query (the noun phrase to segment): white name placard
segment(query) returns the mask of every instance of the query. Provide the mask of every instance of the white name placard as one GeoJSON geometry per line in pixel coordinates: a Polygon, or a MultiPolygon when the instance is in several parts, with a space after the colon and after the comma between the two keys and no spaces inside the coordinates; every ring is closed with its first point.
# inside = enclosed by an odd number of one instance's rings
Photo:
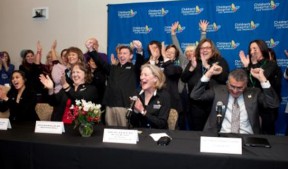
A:
{"type": "Polygon", "coordinates": [[[104,129],[103,140],[103,142],[112,143],[117,143],[132,144],[136,144],[139,139],[138,138],[138,131],[136,130],[118,129],[104,129]]]}
{"type": "Polygon", "coordinates": [[[0,118],[0,130],[7,130],[8,128],[11,129],[12,128],[11,125],[10,120],[7,118],[0,118]]]}
{"type": "Polygon", "coordinates": [[[59,122],[45,121],[36,121],[35,128],[35,133],[44,133],[57,134],[61,134],[66,131],[65,130],[64,127],[63,122],[59,122]]]}
{"type": "Polygon", "coordinates": [[[232,138],[214,137],[207,137],[201,136],[200,141],[200,152],[216,153],[231,154],[242,154],[242,139],[240,138],[232,138]]]}

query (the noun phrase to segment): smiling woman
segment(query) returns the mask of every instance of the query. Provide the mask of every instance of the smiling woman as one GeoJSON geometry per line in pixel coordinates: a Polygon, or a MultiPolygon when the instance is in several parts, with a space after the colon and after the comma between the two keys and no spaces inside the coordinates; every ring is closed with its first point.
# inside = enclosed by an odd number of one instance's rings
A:
{"type": "Polygon", "coordinates": [[[146,64],[141,67],[141,71],[140,80],[142,90],[141,90],[133,108],[134,110],[131,116],[131,124],[135,127],[150,128],[167,129],[168,125],[167,123],[169,112],[171,108],[170,95],[164,88],[163,90],[164,84],[166,79],[164,74],[160,68],[154,65],[150,64],[146,64]]]}
{"type": "Polygon", "coordinates": [[[87,66],[82,63],[77,63],[72,66],[71,72],[71,77],[74,85],[70,85],[66,80],[65,75],[61,76],[61,81],[62,89],[58,93],[54,93],[53,86],[53,82],[47,74],[46,78],[43,74],[39,77],[42,83],[49,91],[49,98],[48,100],[50,105],[55,106],[53,111],[51,120],[56,121],[63,121],[64,123],[71,124],[73,119],[72,119],[67,115],[69,114],[71,105],[75,103],[75,100],[79,100],[83,99],[87,101],[90,101],[94,103],[98,103],[98,94],[97,90],[95,86],[89,84],[91,81],[91,75],[90,70],[87,66]]]}
{"type": "Polygon", "coordinates": [[[9,109],[10,109],[10,117],[9,117],[12,122],[15,121],[34,121],[39,119],[35,111],[36,101],[36,97],[35,92],[26,86],[26,80],[25,73],[19,70],[12,72],[12,87],[11,89],[7,94],[5,89],[2,85],[0,88],[0,99],[4,101],[0,103],[0,111],[5,111],[9,109]]]}

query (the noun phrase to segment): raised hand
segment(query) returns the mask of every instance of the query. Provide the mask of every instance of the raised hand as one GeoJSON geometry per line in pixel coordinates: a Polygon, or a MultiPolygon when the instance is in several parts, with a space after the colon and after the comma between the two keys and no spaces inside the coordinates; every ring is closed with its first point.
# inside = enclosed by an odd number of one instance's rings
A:
{"type": "Polygon", "coordinates": [[[93,45],[93,40],[89,39],[85,42],[85,45],[88,51],[91,52],[95,49],[93,47],[94,43],[93,45]]]}
{"type": "Polygon", "coordinates": [[[57,44],[57,40],[54,40],[51,47],[52,50],[56,50],[57,44]]]}
{"type": "Polygon", "coordinates": [[[133,40],[132,43],[133,47],[135,47],[137,51],[138,52],[142,52],[143,50],[142,44],[141,41],[137,40],[133,40]]]}
{"type": "Polygon", "coordinates": [[[177,27],[178,29],[179,22],[177,21],[173,23],[171,27],[171,35],[175,35],[176,33],[177,27]]]}
{"type": "Polygon", "coordinates": [[[143,112],[145,109],[140,99],[138,97],[134,105],[134,110],[136,110],[138,112],[143,112]]]}
{"type": "Polygon", "coordinates": [[[191,63],[191,67],[190,65],[189,71],[193,72],[192,71],[197,67],[197,62],[196,57],[192,57],[190,61],[191,63]]]}
{"type": "Polygon", "coordinates": [[[56,48],[57,46],[57,40],[54,40],[51,47],[51,53],[52,59],[53,61],[57,60],[56,48]]]}
{"type": "Polygon", "coordinates": [[[37,47],[37,53],[40,52],[42,52],[42,47],[40,41],[38,40],[36,45],[37,47]]]}
{"type": "Polygon", "coordinates": [[[161,44],[161,51],[164,61],[165,62],[169,60],[169,59],[166,54],[166,48],[164,40],[161,44]]]}
{"type": "Polygon", "coordinates": [[[111,64],[113,65],[117,65],[119,62],[115,57],[113,53],[112,53],[110,58],[111,60],[111,64]]]}
{"type": "Polygon", "coordinates": [[[209,24],[210,23],[206,20],[200,20],[199,25],[200,28],[202,32],[206,32],[207,28],[209,24]]]}
{"type": "Polygon", "coordinates": [[[223,69],[221,66],[219,66],[217,62],[215,63],[211,66],[211,67],[205,74],[206,77],[210,78],[215,75],[218,75],[222,73],[223,69]]]}
{"type": "Polygon", "coordinates": [[[149,45],[149,49],[151,53],[150,60],[151,60],[155,62],[157,62],[158,58],[159,60],[160,54],[160,50],[159,52],[158,48],[153,48],[153,46],[151,45],[149,45]]]}
{"type": "Polygon", "coordinates": [[[256,69],[251,68],[250,72],[253,77],[259,80],[259,82],[262,82],[260,83],[265,82],[267,81],[267,80],[264,74],[264,70],[261,68],[254,68],[256,69]]]}
{"type": "Polygon", "coordinates": [[[249,56],[248,54],[246,57],[244,51],[241,50],[239,53],[239,56],[242,63],[244,67],[248,67],[249,63],[250,63],[249,56]]]}
{"type": "Polygon", "coordinates": [[[37,51],[35,61],[34,63],[38,65],[41,63],[42,49],[42,47],[40,41],[38,40],[36,45],[37,47],[37,51]]]}
{"type": "Polygon", "coordinates": [[[41,83],[46,87],[44,88],[50,89],[48,90],[53,89],[53,85],[54,85],[52,80],[50,79],[49,75],[44,76],[43,74],[40,74],[39,78],[41,83]]]}

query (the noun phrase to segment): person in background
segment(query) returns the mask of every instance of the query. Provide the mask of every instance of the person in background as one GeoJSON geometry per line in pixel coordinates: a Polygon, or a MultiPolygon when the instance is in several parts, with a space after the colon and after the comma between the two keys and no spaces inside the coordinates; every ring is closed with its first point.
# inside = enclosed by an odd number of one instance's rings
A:
{"type": "Polygon", "coordinates": [[[132,64],[133,52],[131,48],[127,46],[120,46],[119,51],[118,59],[119,63],[116,65],[110,65],[106,62],[101,59],[98,55],[98,51],[93,48],[93,43],[89,38],[86,43],[86,48],[87,46],[89,56],[93,59],[97,66],[107,72],[107,76],[109,76],[106,89],[103,100],[103,104],[106,106],[105,119],[106,125],[111,126],[128,126],[126,115],[127,109],[130,105],[130,101],[129,97],[134,95],[136,90],[137,82],[137,73],[144,61],[143,55],[137,55],[135,65],[132,64]]]}
{"type": "Polygon", "coordinates": [[[68,49],[63,49],[60,54],[61,59],[60,62],[57,56],[57,52],[56,49],[57,45],[57,41],[54,41],[51,47],[51,52],[53,67],[52,66],[51,76],[54,83],[54,92],[55,94],[59,92],[62,89],[61,80],[62,75],[65,74],[65,71],[67,68],[68,63],[67,54],[68,49]]]}
{"type": "Polygon", "coordinates": [[[52,53],[53,52],[49,51],[46,57],[46,60],[44,66],[43,64],[44,68],[44,73],[50,75],[51,76],[52,69],[54,64],[53,63],[52,53]]]}
{"type": "Polygon", "coordinates": [[[164,89],[165,80],[165,76],[159,67],[151,64],[144,64],[141,68],[140,82],[141,86],[141,90],[135,103],[131,117],[130,121],[133,127],[140,128],[147,128],[166,129],[168,128],[167,119],[168,121],[169,112],[171,108],[171,104],[170,97],[169,93],[164,89]]]}
{"type": "Polygon", "coordinates": [[[19,70],[23,71],[27,80],[26,85],[34,90],[37,96],[37,103],[41,103],[46,102],[47,97],[47,92],[46,90],[39,80],[39,75],[45,72],[43,64],[41,64],[42,47],[39,41],[37,43],[37,52],[35,55],[33,51],[29,49],[25,51],[22,59],[22,63],[19,67],[19,70]]]}
{"type": "Polygon", "coordinates": [[[106,87],[106,83],[107,77],[105,72],[99,68],[91,57],[89,57],[87,58],[88,62],[89,63],[87,63],[90,70],[92,76],[92,80],[91,84],[95,86],[97,88],[98,94],[99,99],[101,103],[102,103],[106,87]]]}
{"type": "MultiPolygon", "coordinates": [[[[196,58],[192,58],[186,67],[182,74],[181,79],[183,82],[188,84],[188,91],[190,94],[194,87],[205,73],[215,64],[221,66],[223,71],[218,75],[213,76],[209,82],[209,86],[208,84],[206,88],[210,88],[217,84],[226,84],[227,78],[228,78],[229,68],[228,64],[224,58],[223,58],[211,39],[202,39],[196,48],[195,53],[196,58]]],[[[211,106],[213,104],[209,101],[205,101],[193,100],[193,98],[190,98],[190,104],[191,126],[191,130],[198,131],[202,131],[206,122],[208,115],[211,110],[211,106]]]]}
{"type": "MultiPolygon", "coordinates": [[[[193,61],[191,59],[196,60],[195,53],[196,45],[188,45],[185,49],[184,54],[183,52],[180,45],[179,41],[177,37],[177,30],[179,26],[180,26],[178,21],[174,23],[173,23],[171,27],[171,38],[173,43],[177,48],[179,51],[179,60],[182,70],[186,70],[185,69],[189,62],[193,61]]],[[[186,124],[180,125],[179,128],[181,129],[185,129],[190,130],[192,126],[192,119],[190,111],[190,102],[188,90],[188,85],[181,80],[179,80],[178,86],[178,90],[180,94],[181,100],[183,107],[183,117],[186,124]]],[[[206,38],[206,31],[209,24],[209,22],[205,20],[200,20],[199,25],[201,33],[200,41],[201,40],[206,38]]]]}
{"type": "MultiPolygon", "coordinates": [[[[71,47],[67,49],[67,52],[65,56],[67,56],[68,64],[66,66],[65,73],[66,81],[71,85],[73,85],[73,81],[70,76],[71,74],[71,68],[72,68],[74,64],[79,63],[85,63],[84,60],[84,56],[81,50],[82,49],[80,49],[76,47],[71,47]]],[[[61,71],[62,72],[58,72],[58,77],[52,77],[53,79],[57,79],[57,80],[61,79],[62,75],[63,72],[61,71]],[[59,77],[60,75],[60,79],[59,77]]]]}
{"type": "MultiPolygon", "coordinates": [[[[166,48],[163,41],[162,45],[162,49],[163,63],[161,69],[162,67],[163,72],[166,77],[166,85],[165,87],[170,94],[171,102],[171,108],[176,110],[178,113],[177,128],[183,129],[185,125],[185,122],[183,113],[183,109],[179,92],[178,91],[178,84],[182,73],[182,69],[178,61],[179,55],[179,51],[176,47],[175,45],[168,45],[166,48]]],[[[154,63],[149,63],[152,64],[154,63]]]]}
{"type": "Polygon", "coordinates": [[[48,75],[44,76],[42,73],[39,77],[42,84],[48,89],[49,95],[49,104],[54,107],[52,117],[52,121],[62,121],[66,124],[71,124],[73,119],[70,118],[69,114],[71,105],[75,104],[75,100],[79,100],[83,99],[88,102],[90,101],[94,103],[99,103],[97,88],[90,84],[92,80],[90,69],[83,63],[75,63],[71,69],[71,78],[74,84],[70,85],[66,80],[66,78],[63,74],[61,81],[62,88],[56,95],[54,92],[53,82],[48,75]]]}
{"type": "Polygon", "coordinates": [[[36,113],[35,108],[37,102],[36,95],[33,89],[30,87],[26,85],[27,80],[24,72],[20,70],[17,70],[12,73],[11,82],[11,88],[7,94],[3,86],[0,86],[0,100],[2,100],[0,103],[0,112],[5,112],[8,108],[10,111],[10,116],[9,118],[11,122],[31,121],[35,121],[40,119],[36,113]]]}
{"type": "MultiPolygon", "coordinates": [[[[99,51],[99,44],[97,39],[95,38],[89,38],[88,40],[91,42],[94,50],[99,51]]],[[[104,53],[98,52],[98,54],[99,58],[100,58],[107,63],[108,63],[108,59],[106,54],[104,53]]],[[[88,50],[88,52],[84,54],[84,57],[85,63],[88,63],[89,59],[88,50]]]]}
{"type": "Polygon", "coordinates": [[[147,63],[153,64],[158,66],[158,67],[162,68],[163,62],[162,49],[161,51],[162,47],[162,46],[161,42],[155,40],[151,41],[150,41],[148,45],[148,53],[149,55],[147,63]]]}
{"type": "Polygon", "coordinates": [[[251,69],[251,75],[260,82],[262,88],[262,92],[259,88],[247,88],[248,81],[248,77],[246,71],[242,69],[237,69],[231,72],[230,72],[226,86],[224,85],[214,85],[211,89],[206,90],[206,86],[210,83],[208,83],[212,76],[219,75],[222,71],[222,67],[214,63],[209,69],[202,77],[201,79],[193,89],[191,96],[194,100],[212,100],[213,104],[211,111],[205,126],[204,130],[208,131],[210,130],[216,132],[218,128],[219,133],[231,133],[254,134],[259,134],[260,132],[259,110],[258,108],[259,106],[267,108],[277,108],[279,105],[279,100],[276,93],[266,78],[264,74],[264,70],[260,68],[251,69]],[[225,108],[221,105],[223,112],[216,112],[216,107],[220,101],[224,106],[225,104],[225,108]],[[222,118],[218,121],[217,118],[218,113],[221,113],[222,118]]]}
{"type": "MultiPolygon", "coordinates": [[[[275,91],[279,90],[277,87],[281,86],[281,78],[280,80],[278,79],[283,77],[281,76],[279,77],[277,70],[277,63],[274,61],[270,61],[269,49],[265,41],[261,40],[254,40],[249,43],[248,51],[248,55],[246,57],[244,51],[239,51],[239,56],[244,68],[246,71],[248,75],[249,79],[248,83],[248,87],[255,87],[261,89],[261,87],[260,82],[251,75],[251,71],[249,71],[253,68],[260,68],[264,70],[264,74],[266,78],[270,82],[272,87],[275,91]]],[[[260,106],[259,110],[261,118],[261,129],[262,134],[267,134],[274,135],[275,133],[275,123],[278,112],[278,110],[276,109],[268,109],[260,106]]],[[[279,96],[276,97],[279,98],[279,96]]]]}
{"type": "MultiPolygon", "coordinates": [[[[284,77],[284,79],[288,80],[288,65],[285,70],[283,75],[284,77]]],[[[288,101],[286,104],[285,113],[288,113],[288,101]]],[[[287,58],[288,58],[288,51],[286,50],[284,50],[284,52],[287,58]]],[[[286,137],[288,134],[288,126],[287,124],[286,133],[286,137]]]]}
{"type": "Polygon", "coordinates": [[[14,71],[15,67],[11,62],[10,57],[8,52],[4,51],[2,52],[0,52],[0,85],[10,84],[11,80],[11,76],[13,71],[14,71]]]}

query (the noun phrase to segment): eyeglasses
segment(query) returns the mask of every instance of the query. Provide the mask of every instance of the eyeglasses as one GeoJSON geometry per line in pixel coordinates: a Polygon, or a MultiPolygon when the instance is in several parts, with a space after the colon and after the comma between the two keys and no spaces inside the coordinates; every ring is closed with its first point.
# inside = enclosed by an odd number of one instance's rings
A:
{"type": "Polygon", "coordinates": [[[207,50],[212,49],[211,45],[210,47],[200,47],[200,50],[207,50]]]}
{"type": "Polygon", "coordinates": [[[232,90],[240,92],[244,91],[245,87],[246,86],[238,87],[232,85],[228,82],[227,81],[227,85],[230,90],[232,90]]]}

